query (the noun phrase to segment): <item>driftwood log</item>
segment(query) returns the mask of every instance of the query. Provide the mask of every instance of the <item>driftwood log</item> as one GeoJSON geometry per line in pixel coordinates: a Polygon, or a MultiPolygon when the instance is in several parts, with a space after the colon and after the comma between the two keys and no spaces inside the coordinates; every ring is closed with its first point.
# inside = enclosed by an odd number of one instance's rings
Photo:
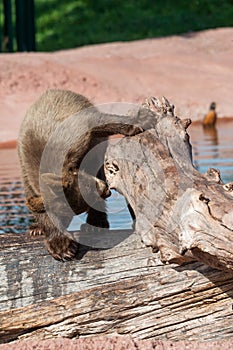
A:
{"type": "MultiPolygon", "coordinates": [[[[126,138],[113,147],[109,147],[106,159],[106,175],[110,188],[114,188],[125,196],[128,202],[133,209],[136,217],[136,230],[140,235],[143,242],[148,246],[152,246],[154,251],[159,251],[161,259],[164,263],[176,263],[180,264],[193,260],[201,261],[213,267],[225,270],[233,270],[233,183],[223,184],[218,170],[210,168],[204,176],[196,170],[192,162],[192,152],[188,134],[186,130],[191,123],[189,119],[182,120],[174,115],[174,108],[165,97],[161,99],[151,98],[147,106],[149,113],[153,107],[155,120],[153,129],[132,138],[126,138]]],[[[146,105],[141,108],[141,113],[146,113],[146,105]]]]}
{"type": "MultiPolygon", "coordinates": [[[[115,146],[111,145],[107,151],[106,174],[110,185],[125,195],[136,216],[136,233],[132,231],[107,231],[100,237],[102,248],[90,249],[84,246],[80,248],[80,260],[63,263],[55,261],[46,251],[41,238],[30,238],[25,235],[5,234],[0,235],[0,343],[27,338],[45,339],[60,336],[72,338],[94,335],[122,335],[129,334],[137,338],[148,338],[168,340],[208,340],[227,339],[233,335],[232,308],[233,288],[232,259],[233,255],[232,236],[232,215],[233,201],[231,184],[223,185],[217,170],[211,170],[203,176],[192,166],[191,149],[186,131],[189,121],[182,121],[174,115],[174,110],[165,98],[161,101],[152,98],[149,106],[143,106],[140,112],[145,114],[153,109],[155,120],[154,128],[134,137],[122,139],[115,146]],[[103,246],[103,239],[107,240],[106,247],[103,246]]],[[[75,237],[80,241],[80,233],[74,233],[75,237]]]]}

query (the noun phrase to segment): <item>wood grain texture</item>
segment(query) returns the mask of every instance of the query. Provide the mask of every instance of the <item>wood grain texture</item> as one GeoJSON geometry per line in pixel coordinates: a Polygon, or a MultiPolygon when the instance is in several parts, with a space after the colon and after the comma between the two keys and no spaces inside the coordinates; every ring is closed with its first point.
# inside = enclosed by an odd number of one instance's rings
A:
{"type": "Polygon", "coordinates": [[[60,336],[72,338],[101,334],[130,334],[136,338],[144,338],[179,340],[210,340],[225,339],[231,337],[233,330],[232,314],[233,278],[232,273],[216,270],[198,262],[193,262],[182,266],[162,264],[157,254],[153,254],[150,248],[145,248],[136,234],[131,234],[126,240],[109,250],[89,251],[78,261],[62,263],[56,261],[45,251],[44,244],[37,239],[27,239],[21,235],[0,236],[1,245],[0,256],[1,285],[0,290],[0,342],[2,343],[17,339],[26,338],[44,339],[60,336]]]}

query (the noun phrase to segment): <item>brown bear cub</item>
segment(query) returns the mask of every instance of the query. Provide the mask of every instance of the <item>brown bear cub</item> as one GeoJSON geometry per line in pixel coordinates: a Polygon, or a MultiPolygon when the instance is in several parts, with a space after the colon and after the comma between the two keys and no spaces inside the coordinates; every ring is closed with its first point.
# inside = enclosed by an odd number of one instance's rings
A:
{"type": "Polygon", "coordinates": [[[101,166],[104,161],[104,147],[97,148],[111,134],[134,135],[144,130],[133,123],[137,122],[137,118],[102,113],[95,107],[91,103],[88,99],[83,96],[67,90],[48,90],[30,107],[22,123],[18,140],[18,150],[26,198],[27,206],[33,214],[36,222],[29,230],[32,235],[44,234],[47,248],[54,258],[58,260],[69,260],[76,257],[78,250],[78,244],[67,230],[73,215],[88,212],[87,223],[96,227],[109,227],[104,207],[104,199],[110,195],[101,166]],[[89,159],[88,165],[81,166],[85,157],[89,159]],[[88,153],[92,155],[88,158],[88,153]]]}

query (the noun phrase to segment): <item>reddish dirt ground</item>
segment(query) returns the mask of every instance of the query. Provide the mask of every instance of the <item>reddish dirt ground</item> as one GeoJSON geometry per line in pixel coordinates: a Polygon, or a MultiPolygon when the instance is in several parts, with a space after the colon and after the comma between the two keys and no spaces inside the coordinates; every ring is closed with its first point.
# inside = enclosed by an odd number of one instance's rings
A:
{"type": "Polygon", "coordinates": [[[233,341],[217,342],[217,341],[205,343],[183,341],[177,342],[145,340],[135,340],[127,336],[122,337],[94,337],[75,340],[59,338],[53,340],[35,341],[24,341],[8,344],[0,345],[0,350],[61,350],[65,349],[70,350],[204,350],[232,350],[233,346],[233,341]]]}
{"type": "Polygon", "coordinates": [[[221,28],[197,33],[191,33],[187,35],[130,42],[96,45],[69,50],[50,53],[23,53],[1,54],[0,65],[0,142],[12,141],[17,139],[20,124],[26,111],[31,103],[47,88],[59,88],[70,89],[87,96],[96,104],[114,102],[133,102],[141,103],[145,97],[165,95],[177,108],[177,113],[184,117],[189,117],[193,120],[202,119],[204,114],[208,110],[210,102],[216,101],[219,116],[233,116],[232,95],[233,69],[233,28],[221,28]]]}
{"type": "MultiPolygon", "coordinates": [[[[159,96],[164,95],[177,106],[177,113],[183,117],[190,117],[194,120],[201,120],[208,109],[210,102],[216,101],[219,117],[233,117],[232,99],[233,65],[233,28],[221,28],[187,35],[122,43],[117,43],[98,45],[51,53],[26,53],[0,54],[0,147],[8,148],[15,147],[21,121],[29,105],[47,88],[57,88],[70,89],[87,96],[96,104],[111,102],[129,102],[140,103],[148,96],[159,96]]],[[[35,342],[24,341],[4,345],[0,345],[0,350],[7,349],[27,350],[32,349],[46,349],[113,350],[136,350],[201,349],[233,349],[233,341],[204,343],[181,342],[139,341],[133,340],[129,337],[118,337],[112,338],[103,337],[99,338],[88,338],[75,340],[65,339],[58,339],[35,342]]]]}

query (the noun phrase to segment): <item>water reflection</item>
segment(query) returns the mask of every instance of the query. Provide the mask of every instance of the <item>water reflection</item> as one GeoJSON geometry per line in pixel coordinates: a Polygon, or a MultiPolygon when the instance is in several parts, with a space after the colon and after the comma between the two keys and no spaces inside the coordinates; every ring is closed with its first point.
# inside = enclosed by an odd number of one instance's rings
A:
{"type": "Polygon", "coordinates": [[[199,171],[203,173],[207,171],[211,167],[217,168],[221,171],[221,176],[224,182],[228,182],[233,181],[233,120],[225,121],[218,120],[216,127],[210,128],[203,128],[201,124],[195,124],[191,125],[189,132],[191,137],[190,138],[192,145],[194,162],[199,171]]]}
{"type": "Polygon", "coordinates": [[[191,138],[193,137],[192,134],[196,135],[195,134],[196,130],[194,129],[198,128],[200,133],[200,138],[196,140],[195,137],[192,143],[193,153],[194,157],[194,161],[195,165],[200,172],[203,172],[201,168],[201,164],[200,160],[204,158],[205,157],[209,160],[214,159],[218,159],[219,157],[219,149],[218,132],[216,128],[217,127],[207,127],[203,128],[200,125],[197,127],[194,126],[191,130],[191,138]]]}
{"type": "Polygon", "coordinates": [[[203,128],[203,131],[205,135],[206,140],[208,140],[210,144],[214,145],[212,146],[217,146],[218,144],[218,132],[215,126],[213,127],[207,127],[203,128]]]}
{"type": "Polygon", "coordinates": [[[29,226],[32,218],[25,204],[24,192],[23,191],[22,184],[20,180],[15,180],[11,182],[2,180],[0,183],[0,233],[25,233],[25,227],[29,226]]]}

